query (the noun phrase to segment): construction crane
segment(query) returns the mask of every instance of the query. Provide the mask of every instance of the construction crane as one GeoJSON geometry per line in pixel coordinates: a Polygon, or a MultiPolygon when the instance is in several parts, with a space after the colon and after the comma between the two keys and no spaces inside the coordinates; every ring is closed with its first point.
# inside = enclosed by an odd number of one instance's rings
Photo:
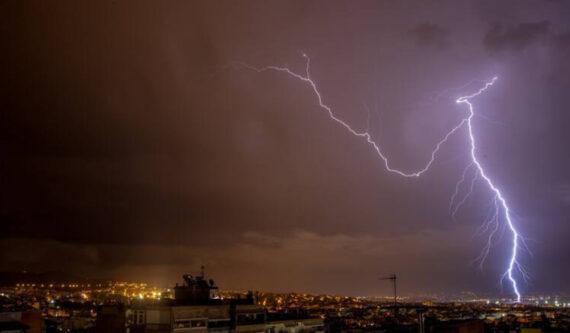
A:
{"type": "Polygon", "coordinates": [[[380,278],[380,280],[388,280],[392,281],[393,285],[394,297],[394,307],[397,307],[397,278],[396,274],[395,274],[388,275],[390,276],[380,278]]]}

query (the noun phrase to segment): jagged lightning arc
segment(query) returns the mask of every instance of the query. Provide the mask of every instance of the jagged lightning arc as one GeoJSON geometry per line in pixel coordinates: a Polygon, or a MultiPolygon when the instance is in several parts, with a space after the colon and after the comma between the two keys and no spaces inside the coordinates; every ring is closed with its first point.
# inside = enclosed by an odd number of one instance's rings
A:
{"type": "MultiPolygon", "coordinates": [[[[329,117],[353,135],[365,139],[383,162],[386,170],[406,178],[415,178],[419,177],[430,169],[440,149],[452,135],[462,128],[467,126],[470,162],[464,171],[462,179],[457,185],[450,203],[450,210],[452,209],[455,198],[458,194],[460,185],[465,179],[466,174],[470,169],[475,168],[477,178],[482,178],[493,195],[493,200],[495,207],[495,214],[490,220],[485,222],[485,227],[489,229],[489,224],[496,224],[490,235],[488,241],[479,259],[483,262],[489,252],[492,239],[498,228],[500,208],[502,210],[504,219],[512,236],[512,245],[509,262],[503,278],[507,277],[511,284],[518,303],[522,300],[515,274],[515,270],[522,274],[524,273],[518,261],[519,244],[522,239],[512,220],[510,209],[506,200],[502,193],[485,171],[476,154],[477,149],[475,136],[473,130],[472,120],[475,115],[474,107],[471,100],[483,93],[495,83],[498,78],[494,77],[475,93],[457,98],[455,103],[466,105],[468,111],[466,117],[462,118],[460,122],[450,129],[435,146],[431,153],[430,157],[423,167],[415,171],[405,171],[393,168],[380,146],[372,137],[368,130],[362,131],[355,129],[346,122],[336,116],[331,107],[324,103],[322,95],[310,74],[310,59],[306,54],[302,54],[306,61],[304,74],[299,74],[286,67],[275,66],[257,67],[244,63],[235,64],[256,72],[277,71],[285,74],[308,85],[311,89],[317,100],[319,107],[327,112],[329,117]]],[[[471,183],[470,192],[454,207],[453,216],[472,191],[474,182],[478,179],[474,178],[471,183]]]]}
{"type": "MultiPolygon", "coordinates": [[[[478,96],[494,84],[498,78],[494,76],[491,81],[487,82],[483,87],[476,92],[470,95],[459,97],[455,103],[467,105],[468,109],[467,125],[470,147],[470,155],[472,163],[476,168],[480,177],[484,179],[490,190],[494,194],[495,204],[499,203],[503,211],[504,217],[512,236],[512,248],[510,258],[507,269],[504,275],[508,278],[511,283],[513,290],[517,298],[517,302],[521,302],[521,294],[520,294],[517,281],[514,276],[514,268],[521,269],[517,260],[519,247],[519,242],[521,238],[512,220],[511,212],[506,200],[503,195],[486,173],[483,167],[477,158],[476,151],[476,142],[473,130],[472,120],[475,115],[474,108],[471,99],[478,96]]],[[[490,246],[488,244],[486,250],[488,251],[490,246]]],[[[489,236],[492,237],[493,233],[489,236]]]]}

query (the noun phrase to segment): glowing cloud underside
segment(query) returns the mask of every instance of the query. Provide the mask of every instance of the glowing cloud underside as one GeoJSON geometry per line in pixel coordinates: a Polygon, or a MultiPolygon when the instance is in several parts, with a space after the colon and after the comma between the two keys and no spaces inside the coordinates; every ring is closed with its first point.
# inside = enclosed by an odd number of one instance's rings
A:
{"type": "Polygon", "coordinates": [[[509,262],[503,277],[508,279],[516,296],[516,301],[520,302],[521,296],[515,275],[515,271],[524,276],[524,272],[518,261],[518,253],[522,239],[512,220],[510,209],[503,194],[487,174],[477,157],[476,139],[473,130],[472,120],[475,115],[474,107],[471,100],[485,92],[496,82],[497,76],[486,83],[475,93],[457,98],[456,103],[467,106],[467,115],[455,126],[451,128],[435,146],[431,153],[430,157],[423,167],[415,171],[406,171],[394,168],[390,164],[388,159],[377,142],[375,142],[368,131],[360,131],[352,127],[344,121],[336,116],[331,107],[324,103],[322,95],[317,85],[310,75],[310,58],[303,53],[306,62],[304,74],[296,73],[287,67],[269,66],[259,68],[243,63],[237,64],[241,66],[259,73],[269,71],[281,72],[309,86],[316,97],[319,107],[328,113],[328,116],[354,136],[365,139],[368,144],[373,148],[378,157],[382,160],[386,170],[406,178],[415,178],[419,177],[428,171],[432,165],[440,149],[452,135],[467,126],[467,136],[469,143],[469,150],[470,162],[463,172],[462,178],[458,183],[450,202],[450,210],[453,216],[469,196],[476,181],[482,179],[489,189],[493,196],[494,212],[491,218],[486,221],[482,227],[484,231],[490,229],[488,241],[478,259],[481,265],[489,253],[493,238],[499,228],[500,221],[504,220],[512,237],[512,245],[509,262]],[[471,169],[475,170],[468,192],[459,203],[455,204],[455,200],[459,193],[461,186],[471,169]],[[502,213],[502,219],[498,216],[502,213]]]}

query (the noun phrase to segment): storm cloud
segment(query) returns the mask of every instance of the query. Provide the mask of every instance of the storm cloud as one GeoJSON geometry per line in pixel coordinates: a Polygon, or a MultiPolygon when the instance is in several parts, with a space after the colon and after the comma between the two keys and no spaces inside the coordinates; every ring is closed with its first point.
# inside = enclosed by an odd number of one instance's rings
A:
{"type": "Polygon", "coordinates": [[[543,37],[549,35],[551,23],[548,21],[542,21],[538,22],[528,22],[520,23],[514,26],[504,26],[506,25],[496,23],[486,34],[484,38],[484,44],[487,49],[492,52],[507,50],[522,51],[528,46],[538,41],[543,37]]]}

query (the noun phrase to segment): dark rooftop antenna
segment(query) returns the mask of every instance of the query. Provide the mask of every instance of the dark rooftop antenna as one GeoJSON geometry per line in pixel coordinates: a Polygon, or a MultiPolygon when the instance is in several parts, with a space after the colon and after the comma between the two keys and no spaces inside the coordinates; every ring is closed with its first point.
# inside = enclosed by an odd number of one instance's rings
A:
{"type": "Polygon", "coordinates": [[[393,285],[394,297],[394,307],[398,306],[397,305],[397,278],[396,274],[395,274],[388,275],[390,276],[380,278],[380,280],[388,280],[392,281],[393,285]]]}

